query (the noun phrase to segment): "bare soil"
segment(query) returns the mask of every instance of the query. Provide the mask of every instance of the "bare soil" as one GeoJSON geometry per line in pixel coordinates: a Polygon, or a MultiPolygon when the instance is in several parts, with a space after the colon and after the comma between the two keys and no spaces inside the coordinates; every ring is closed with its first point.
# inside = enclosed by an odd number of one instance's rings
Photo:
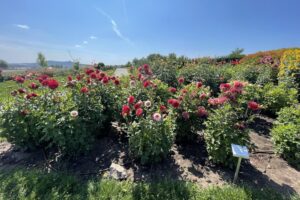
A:
{"type": "MultiPolygon", "coordinates": [[[[204,187],[212,185],[222,185],[231,182],[234,174],[234,170],[214,165],[208,160],[203,140],[200,135],[198,140],[191,144],[178,145],[174,145],[170,154],[163,162],[150,166],[143,166],[132,160],[128,152],[127,140],[125,136],[121,134],[117,127],[114,127],[107,136],[99,139],[89,154],[80,157],[75,160],[69,160],[41,151],[27,152],[17,148],[8,142],[4,142],[0,143],[0,170],[9,170],[18,167],[40,169],[47,171],[56,171],[69,173],[87,179],[106,176],[109,168],[112,162],[117,163],[126,168],[129,180],[138,181],[155,181],[156,179],[167,178],[195,182],[204,187]]],[[[239,183],[246,184],[258,188],[269,187],[286,194],[296,193],[300,193],[300,172],[289,165],[281,158],[274,154],[273,146],[270,138],[269,131],[272,125],[273,119],[266,117],[258,116],[251,127],[251,140],[256,146],[256,150],[252,152],[249,161],[243,161],[239,177],[239,183]]]]}

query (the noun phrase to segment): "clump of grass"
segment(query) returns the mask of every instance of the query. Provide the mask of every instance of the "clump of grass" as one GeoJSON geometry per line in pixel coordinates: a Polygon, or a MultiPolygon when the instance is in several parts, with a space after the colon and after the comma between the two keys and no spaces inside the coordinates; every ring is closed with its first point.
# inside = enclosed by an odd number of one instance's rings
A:
{"type": "Polygon", "coordinates": [[[130,200],[134,199],[149,200],[166,200],[170,199],[174,200],[191,199],[198,199],[203,200],[207,199],[222,200],[231,200],[270,199],[274,200],[289,199],[298,199],[298,196],[289,197],[285,197],[271,190],[257,190],[246,187],[242,187],[229,185],[221,187],[200,188],[195,184],[189,182],[165,180],[157,182],[139,182],[135,183],[128,181],[122,181],[122,182],[106,179],[97,179],[86,181],[81,180],[73,176],[59,173],[51,173],[47,174],[40,171],[32,170],[17,169],[9,172],[0,172],[0,199],[19,199],[23,200],[28,199],[70,199],[74,200],[79,199],[121,199],[130,200]]]}

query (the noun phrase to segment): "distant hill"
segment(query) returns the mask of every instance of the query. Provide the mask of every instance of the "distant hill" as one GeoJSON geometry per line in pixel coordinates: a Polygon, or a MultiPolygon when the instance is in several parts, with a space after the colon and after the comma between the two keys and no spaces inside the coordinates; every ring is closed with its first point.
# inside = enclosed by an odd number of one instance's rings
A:
{"type": "MultiPolygon", "coordinates": [[[[39,65],[36,63],[10,63],[8,64],[10,69],[30,69],[39,68],[39,65]]],[[[57,66],[64,68],[71,68],[73,66],[73,62],[69,61],[53,61],[49,60],[48,62],[48,66],[50,67],[57,66]]],[[[88,66],[85,64],[80,64],[81,67],[86,66],[88,66]]]]}

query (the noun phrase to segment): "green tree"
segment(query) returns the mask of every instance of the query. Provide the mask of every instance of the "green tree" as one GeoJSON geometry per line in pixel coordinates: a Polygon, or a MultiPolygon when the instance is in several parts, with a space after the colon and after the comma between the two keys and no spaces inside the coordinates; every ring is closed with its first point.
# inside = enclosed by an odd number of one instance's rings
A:
{"type": "Polygon", "coordinates": [[[0,60],[0,69],[7,69],[8,67],[8,65],[6,61],[2,60],[0,60]]]}
{"type": "Polygon", "coordinates": [[[74,62],[73,66],[74,70],[78,71],[80,66],[80,62],[79,61],[75,61],[77,62],[74,62]]]}
{"type": "Polygon", "coordinates": [[[46,68],[48,65],[47,61],[44,55],[40,52],[39,51],[37,59],[37,63],[43,68],[46,68]]]}
{"type": "Polygon", "coordinates": [[[242,48],[237,48],[231,52],[228,56],[230,59],[240,59],[244,57],[246,55],[242,54],[244,51],[244,49],[242,48]]]}
{"type": "Polygon", "coordinates": [[[105,65],[104,63],[100,62],[96,65],[96,67],[95,68],[99,70],[103,68],[105,65]]]}

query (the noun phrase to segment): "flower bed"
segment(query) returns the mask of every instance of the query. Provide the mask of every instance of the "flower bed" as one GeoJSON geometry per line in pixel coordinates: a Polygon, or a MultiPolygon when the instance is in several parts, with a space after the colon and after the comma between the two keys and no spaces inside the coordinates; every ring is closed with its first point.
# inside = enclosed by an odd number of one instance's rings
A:
{"type": "MultiPolygon", "coordinates": [[[[264,92],[263,86],[235,80],[218,79],[216,83],[212,84],[213,88],[203,83],[200,76],[187,81],[183,75],[176,77],[176,81],[169,85],[156,77],[149,65],[142,65],[136,69],[132,67],[130,75],[119,78],[93,68],[86,69],[82,72],[78,71],[67,77],[65,81],[58,82],[55,78],[44,75],[38,75],[29,77],[16,75],[15,80],[19,87],[11,93],[14,99],[3,107],[1,113],[1,126],[3,130],[2,134],[12,143],[28,148],[37,148],[54,149],[67,156],[76,156],[81,153],[87,153],[95,140],[108,132],[112,122],[118,122],[128,138],[129,150],[133,158],[145,165],[161,161],[167,157],[175,141],[182,146],[184,142],[192,142],[198,140],[205,142],[209,157],[213,162],[229,166],[233,163],[230,148],[231,143],[236,143],[244,145],[250,145],[247,127],[253,116],[263,109],[271,109],[273,112],[280,108],[276,105],[287,98],[281,98],[282,94],[273,101],[269,92],[264,92]]],[[[286,103],[291,106],[297,100],[286,103]]],[[[293,93],[293,100],[297,95],[293,93]]],[[[294,91],[287,88],[289,92],[294,91]]]]}

